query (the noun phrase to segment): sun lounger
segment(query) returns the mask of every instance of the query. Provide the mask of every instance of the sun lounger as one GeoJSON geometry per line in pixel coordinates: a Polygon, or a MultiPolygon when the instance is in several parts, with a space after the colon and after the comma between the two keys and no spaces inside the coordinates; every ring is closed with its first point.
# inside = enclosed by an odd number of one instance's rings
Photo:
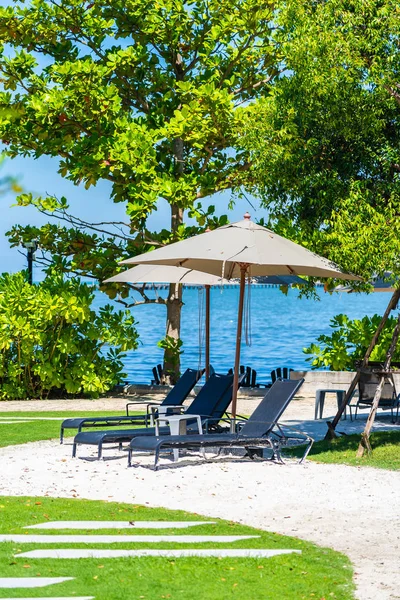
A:
{"type": "Polygon", "coordinates": [[[153,385],[160,385],[163,377],[163,368],[161,364],[159,364],[152,368],[153,378],[151,381],[152,386],[153,385]]]}
{"type": "Polygon", "coordinates": [[[392,373],[381,370],[372,370],[364,368],[360,370],[360,378],[358,384],[358,389],[359,393],[358,397],[353,397],[355,404],[349,404],[350,414],[352,420],[352,408],[355,408],[355,420],[357,417],[358,408],[371,408],[378,385],[383,376],[385,380],[379,402],[378,407],[384,410],[391,410],[392,423],[398,419],[399,411],[400,397],[397,393],[392,373]],[[396,409],[396,418],[393,416],[396,409]]]}
{"type": "Polygon", "coordinates": [[[293,369],[286,367],[279,367],[271,371],[271,380],[273,384],[276,380],[286,380],[290,379],[290,374],[293,370],[293,369]]]}
{"type": "MultiPolygon", "coordinates": [[[[227,410],[232,398],[233,375],[221,375],[214,373],[203,386],[191,404],[184,413],[186,415],[201,415],[203,422],[207,422],[209,426],[214,425],[214,430],[217,423],[224,415],[227,410]]],[[[151,427],[134,429],[99,431],[82,431],[76,435],[74,439],[72,457],[76,456],[77,444],[97,445],[98,457],[100,459],[102,455],[102,446],[106,443],[118,443],[121,449],[123,443],[128,442],[134,437],[140,436],[155,435],[155,428],[151,427]]],[[[170,431],[168,426],[160,428],[160,434],[168,435],[170,431]]],[[[190,420],[186,425],[190,432],[192,424],[194,429],[195,418],[191,424],[190,420]]]]}
{"type": "MultiPolygon", "coordinates": [[[[271,384],[265,384],[257,382],[257,373],[254,369],[249,366],[240,365],[239,370],[239,374],[243,376],[243,380],[241,386],[243,388],[253,388],[266,387],[270,387],[271,384]]],[[[228,372],[230,374],[234,373],[232,367],[228,372]]]]}
{"type": "Polygon", "coordinates": [[[302,384],[305,379],[295,380],[276,381],[268,390],[258,407],[237,433],[210,434],[197,434],[182,436],[160,436],[134,437],[130,443],[128,458],[128,465],[131,466],[133,452],[142,451],[149,451],[155,453],[154,469],[157,469],[160,451],[164,449],[202,449],[209,447],[221,449],[225,447],[246,447],[248,457],[255,457],[258,448],[271,448],[273,453],[273,458],[282,461],[281,448],[292,443],[300,444],[307,444],[300,463],[306,458],[313,442],[312,438],[304,434],[298,433],[288,436],[277,422],[302,384]]]}
{"type": "Polygon", "coordinates": [[[167,414],[176,407],[182,408],[183,403],[203,374],[205,370],[201,370],[187,369],[180,378],[161,403],[139,401],[135,402],[130,402],[126,405],[128,414],[128,407],[134,404],[147,404],[147,413],[142,415],[132,415],[100,417],[90,417],[72,418],[66,419],[62,422],[60,432],[60,443],[63,443],[64,429],[78,429],[78,433],[84,428],[104,428],[112,426],[133,425],[142,425],[147,426],[151,424],[158,411],[163,414],[167,414]],[[150,413],[151,409],[154,412],[150,413]]]}

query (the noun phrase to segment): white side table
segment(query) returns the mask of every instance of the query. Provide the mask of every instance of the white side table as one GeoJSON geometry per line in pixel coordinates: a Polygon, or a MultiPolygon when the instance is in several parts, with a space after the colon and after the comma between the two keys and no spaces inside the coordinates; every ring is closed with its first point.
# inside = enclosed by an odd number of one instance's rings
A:
{"type": "MultiPolygon", "coordinates": [[[[159,436],[159,429],[160,423],[168,424],[170,428],[170,435],[187,435],[187,420],[196,420],[197,424],[198,432],[201,436],[203,433],[201,415],[194,415],[184,414],[182,415],[160,415],[155,423],[155,430],[156,436],[159,436]]],[[[174,461],[177,461],[179,457],[179,449],[173,449],[174,461]]],[[[204,457],[204,448],[202,448],[202,453],[204,457]]]]}
{"type": "Polygon", "coordinates": [[[162,406],[157,404],[148,405],[147,409],[148,415],[150,412],[150,426],[155,426],[156,424],[157,415],[161,417],[167,414],[173,415],[177,414],[180,415],[185,408],[183,405],[170,405],[162,406]]]}
{"type": "MultiPolygon", "coordinates": [[[[340,389],[316,389],[315,406],[315,415],[314,417],[316,421],[318,418],[318,411],[319,413],[319,419],[322,419],[325,397],[326,393],[331,393],[336,394],[337,402],[338,409],[339,409],[344,399],[346,394],[346,390],[340,389]]],[[[346,408],[343,414],[342,418],[346,419],[346,408]]]]}

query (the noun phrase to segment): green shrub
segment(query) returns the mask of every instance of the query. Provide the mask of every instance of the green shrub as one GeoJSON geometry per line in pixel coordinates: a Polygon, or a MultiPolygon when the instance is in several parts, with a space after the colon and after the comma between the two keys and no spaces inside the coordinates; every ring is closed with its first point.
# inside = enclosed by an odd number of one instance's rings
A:
{"type": "Polygon", "coordinates": [[[183,342],[180,338],[176,339],[171,336],[166,335],[165,337],[160,340],[157,344],[157,346],[165,351],[166,361],[170,365],[170,369],[166,369],[164,373],[166,375],[174,378],[179,376],[181,374],[176,375],[177,368],[179,367],[181,353],[182,355],[184,351],[180,348],[182,348],[183,342]]]}
{"type": "MultiPolygon", "coordinates": [[[[351,320],[347,315],[341,314],[334,317],[330,322],[330,326],[333,330],[332,335],[321,335],[316,339],[320,345],[313,343],[308,347],[303,349],[303,353],[311,355],[307,360],[311,362],[312,369],[327,368],[334,371],[347,370],[354,370],[355,361],[363,358],[373,336],[380,322],[382,317],[376,314],[371,317],[366,316],[360,320],[351,320]]],[[[370,357],[370,361],[384,361],[388,349],[390,345],[393,332],[397,319],[391,316],[387,321],[378,341],[370,357]]],[[[398,348],[393,357],[394,362],[400,360],[400,352],[398,348]]]]}
{"type": "Polygon", "coordinates": [[[137,347],[137,334],[133,317],[128,311],[117,311],[110,305],[101,308],[97,314],[91,307],[94,296],[94,287],[83,284],[78,279],[64,280],[62,276],[51,274],[39,285],[29,285],[22,273],[0,275],[0,399],[40,398],[58,395],[88,394],[95,396],[110,389],[124,377],[122,364],[123,352],[137,347]]]}

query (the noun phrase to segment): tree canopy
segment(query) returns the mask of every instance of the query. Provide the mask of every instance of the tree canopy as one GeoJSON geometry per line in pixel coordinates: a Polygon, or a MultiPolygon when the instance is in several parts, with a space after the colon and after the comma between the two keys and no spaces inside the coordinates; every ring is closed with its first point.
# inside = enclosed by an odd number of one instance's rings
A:
{"type": "Polygon", "coordinates": [[[275,6],[272,2],[260,4],[253,0],[174,2],[168,0],[95,2],[36,0],[28,4],[17,2],[12,6],[0,9],[0,71],[2,84],[0,134],[10,156],[23,155],[36,158],[43,155],[60,157],[60,175],[88,188],[102,178],[112,183],[112,201],[126,202],[128,215],[133,228],[143,228],[147,215],[155,209],[158,199],[163,198],[178,209],[193,209],[197,200],[221,190],[241,186],[241,173],[249,168],[246,151],[237,150],[236,107],[266,93],[279,71],[271,19],[275,6]],[[15,51],[7,57],[10,45],[15,51]]]}
{"type": "MultiPolygon", "coordinates": [[[[201,205],[202,199],[222,190],[239,190],[250,167],[247,150],[239,143],[241,117],[239,108],[268,93],[280,73],[280,50],[276,41],[274,17],[277,3],[272,0],[260,4],[257,0],[195,0],[188,3],[168,0],[111,0],[104,2],[77,0],[18,0],[11,6],[0,8],[0,78],[3,89],[0,93],[0,136],[11,158],[20,155],[36,158],[45,155],[59,158],[59,174],[75,183],[89,188],[101,179],[111,182],[111,201],[126,203],[127,223],[98,224],[93,228],[68,213],[68,200],[64,198],[35,198],[23,194],[19,199],[20,205],[33,204],[46,213],[55,212],[67,221],[65,227],[48,225],[43,228],[14,228],[10,236],[13,244],[35,236],[43,250],[50,252],[58,267],[102,280],[115,272],[118,261],[156,245],[179,239],[194,232],[185,228],[184,211],[196,219],[200,227],[221,225],[227,219],[212,207],[206,210],[201,205]],[[146,220],[162,198],[171,206],[171,219],[160,234],[150,234],[146,229],[146,220]]],[[[167,335],[177,339],[179,335],[181,295],[175,296],[173,287],[167,302],[167,335]]],[[[125,286],[115,284],[106,288],[111,296],[125,286]]]]}
{"type": "Polygon", "coordinates": [[[259,112],[247,113],[244,139],[253,167],[249,184],[270,209],[275,228],[289,230],[313,248],[348,268],[366,276],[391,270],[399,276],[400,228],[400,134],[400,56],[398,43],[400,31],[400,7],[392,0],[329,0],[325,2],[287,2],[278,17],[280,41],[286,69],[270,96],[259,103],[259,112]]]}

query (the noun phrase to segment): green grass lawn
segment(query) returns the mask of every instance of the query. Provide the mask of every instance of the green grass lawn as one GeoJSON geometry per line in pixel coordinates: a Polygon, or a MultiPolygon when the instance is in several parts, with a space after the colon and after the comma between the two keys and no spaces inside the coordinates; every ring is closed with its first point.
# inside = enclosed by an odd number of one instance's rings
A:
{"type": "MultiPolygon", "coordinates": [[[[314,444],[308,458],[322,463],[328,463],[345,464],[355,466],[366,466],[392,470],[400,470],[400,431],[384,431],[374,432],[371,436],[371,442],[373,450],[371,455],[366,454],[361,458],[356,458],[356,453],[360,440],[360,435],[352,435],[339,437],[332,441],[321,441],[314,444]]],[[[302,455],[296,451],[296,455],[302,455]]]]}
{"type": "MultiPolygon", "coordinates": [[[[121,542],[112,545],[113,548],[175,548],[186,547],[292,549],[301,550],[301,554],[290,554],[268,558],[163,558],[157,557],[94,559],[37,559],[18,557],[21,553],[37,549],[82,547],[82,544],[41,544],[0,542],[0,577],[74,577],[73,580],[42,588],[28,589],[0,589],[0,598],[93,596],[98,600],[152,600],[166,598],[184,600],[211,600],[231,598],[251,600],[353,599],[352,566],[347,556],[297,539],[270,533],[227,521],[208,519],[184,512],[105,502],[69,499],[0,497],[0,533],[27,534],[121,534],[121,542]],[[59,520],[85,520],[130,521],[144,520],[215,521],[215,525],[201,525],[188,529],[114,530],[26,530],[24,526],[59,520]],[[252,535],[261,537],[228,543],[177,544],[171,542],[150,544],[123,543],[123,535],[131,534],[252,535]]],[[[106,544],[84,545],[84,547],[109,548],[106,544]]]]}
{"type": "MultiPolygon", "coordinates": [[[[60,432],[60,427],[62,420],[71,417],[80,417],[113,416],[119,414],[114,411],[80,412],[48,411],[50,412],[0,412],[0,447],[25,443],[29,442],[59,438],[60,432]],[[1,424],[2,421],[6,421],[11,417],[17,417],[22,419],[31,417],[35,419],[27,423],[20,422],[1,424]],[[57,418],[58,420],[51,421],[39,420],[42,418],[57,418]]],[[[77,434],[77,429],[67,429],[64,433],[64,437],[71,437],[77,434]]],[[[125,426],[130,429],[134,427],[131,423],[130,425],[125,426]]],[[[137,411],[130,414],[139,414],[137,411]]],[[[118,425],[118,429],[123,428],[118,425]]],[[[111,427],[106,428],[111,430],[111,427]]]]}

